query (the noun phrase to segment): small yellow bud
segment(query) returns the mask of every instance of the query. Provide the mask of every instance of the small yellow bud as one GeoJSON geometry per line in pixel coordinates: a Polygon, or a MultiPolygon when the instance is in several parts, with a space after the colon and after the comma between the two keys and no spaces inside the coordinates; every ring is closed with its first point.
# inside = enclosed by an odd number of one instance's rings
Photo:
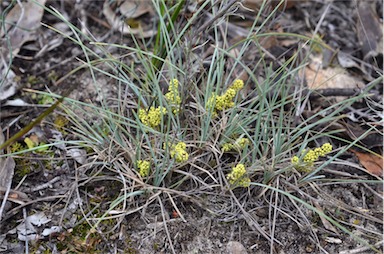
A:
{"type": "Polygon", "coordinates": [[[299,163],[299,157],[297,156],[293,156],[291,160],[292,165],[293,164],[295,164],[299,163]]]}
{"type": "Polygon", "coordinates": [[[149,175],[150,167],[150,162],[148,161],[142,160],[138,160],[137,163],[137,167],[139,170],[139,172],[140,176],[145,177],[147,177],[149,175]]]}

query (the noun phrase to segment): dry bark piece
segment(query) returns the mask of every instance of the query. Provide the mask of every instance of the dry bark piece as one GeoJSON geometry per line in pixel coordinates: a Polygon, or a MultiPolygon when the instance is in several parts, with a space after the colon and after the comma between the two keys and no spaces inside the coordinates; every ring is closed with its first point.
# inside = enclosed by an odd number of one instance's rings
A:
{"type": "Polygon", "coordinates": [[[46,216],[43,212],[39,212],[29,216],[21,223],[15,228],[7,232],[10,234],[14,234],[17,233],[18,235],[18,239],[21,241],[28,241],[35,240],[39,238],[38,230],[37,228],[50,222],[51,220],[50,218],[46,216]]]}
{"type": "Polygon", "coordinates": [[[337,54],[337,58],[340,66],[344,68],[356,68],[360,69],[360,65],[355,61],[352,59],[351,55],[341,51],[340,50],[337,54]]]}

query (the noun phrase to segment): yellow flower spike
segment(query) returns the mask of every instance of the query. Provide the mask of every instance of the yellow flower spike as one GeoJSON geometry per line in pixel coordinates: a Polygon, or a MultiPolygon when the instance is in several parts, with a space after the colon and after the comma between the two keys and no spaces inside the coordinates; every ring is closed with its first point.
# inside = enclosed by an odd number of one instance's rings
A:
{"type": "Polygon", "coordinates": [[[309,150],[305,155],[303,159],[304,162],[308,162],[311,163],[315,162],[318,158],[318,157],[315,152],[314,150],[309,150]]]}
{"type": "Polygon", "coordinates": [[[186,148],[186,144],[184,142],[180,142],[176,145],[176,149],[178,149],[185,150],[186,148]]]}
{"type": "Polygon", "coordinates": [[[216,96],[215,109],[219,111],[225,109],[226,102],[225,100],[225,96],[216,96]]]}
{"type": "Polygon", "coordinates": [[[243,80],[239,79],[236,79],[233,83],[231,87],[232,88],[237,92],[243,88],[244,84],[243,80]]]}
{"type": "Polygon", "coordinates": [[[236,94],[236,90],[231,88],[230,88],[228,89],[227,89],[224,95],[224,97],[226,101],[227,102],[231,102],[235,96],[236,94]]]}
{"type": "Polygon", "coordinates": [[[174,114],[178,114],[180,110],[179,107],[181,103],[181,98],[178,91],[179,81],[176,79],[172,79],[169,84],[168,93],[165,94],[165,98],[171,106],[172,110],[172,111],[174,114]]]}
{"type": "Polygon", "coordinates": [[[181,99],[178,93],[178,92],[171,91],[165,94],[166,101],[167,100],[169,103],[173,104],[178,105],[181,103],[181,99]]]}
{"type": "Polygon", "coordinates": [[[175,155],[176,161],[176,162],[181,163],[187,161],[189,157],[189,154],[184,150],[177,150],[176,153],[176,157],[175,155]]]}
{"type": "Polygon", "coordinates": [[[232,168],[231,174],[230,172],[227,176],[228,182],[232,185],[243,187],[249,187],[250,185],[250,181],[249,177],[246,176],[246,169],[244,164],[239,163],[239,164],[232,168]]]}
{"type": "Polygon", "coordinates": [[[150,169],[150,162],[148,161],[142,160],[138,160],[137,163],[137,167],[139,171],[140,176],[145,177],[147,177],[149,175],[150,169]]]}
{"type": "Polygon", "coordinates": [[[237,92],[244,86],[244,82],[240,79],[236,79],[230,87],[226,90],[224,94],[220,95],[220,96],[213,93],[209,99],[208,99],[206,107],[208,109],[213,109],[214,111],[214,116],[218,115],[217,114],[217,111],[219,111],[227,109],[234,107],[235,104],[233,100],[235,97],[237,92]]]}
{"type": "Polygon", "coordinates": [[[177,89],[179,85],[179,81],[176,79],[172,79],[169,83],[170,86],[169,91],[172,91],[177,90],[177,89]]]}
{"type": "Polygon", "coordinates": [[[302,160],[297,156],[292,157],[291,162],[296,169],[301,172],[307,173],[311,171],[314,163],[316,161],[320,158],[318,157],[323,157],[327,154],[332,151],[332,146],[330,143],[326,143],[319,147],[315,148],[314,150],[310,149],[308,151],[303,149],[302,153],[303,157],[302,160]]]}

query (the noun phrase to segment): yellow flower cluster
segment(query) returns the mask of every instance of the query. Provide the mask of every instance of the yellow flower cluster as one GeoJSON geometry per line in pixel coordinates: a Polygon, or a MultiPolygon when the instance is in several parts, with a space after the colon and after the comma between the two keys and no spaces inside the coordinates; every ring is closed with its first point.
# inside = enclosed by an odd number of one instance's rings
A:
{"type": "Polygon", "coordinates": [[[162,115],[166,114],[167,112],[166,108],[160,106],[156,108],[152,106],[148,111],[144,109],[139,109],[138,114],[139,118],[144,125],[154,128],[161,124],[161,119],[162,115]]]}
{"type": "Polygon", "coordinates": [[[315,161],[317,161],[320,157],[324,157],[324,156],[332,151],[332,145],[329,143],[325,143],[320,147],[313,149],[315,150],[309,149],[308,151],[304,151],[305,155],[303,156],[302,160],[297,156],[292,157],[291,162],[296,169],[302,172],[306,173],[310,172],[313,165],[315,161]]]}
{"type": "Polygon", "coordinates": [[[170,151],[171,158],[175,158],[176,162],[182,163],[183,162],[187,161],[189,157],[189,155],[186,150],[186,144],[183,142],[179,142],[178,144],[174,145],[171,146],[171,150],[170,151]]]}
{"type": "Polygon", "coordinates": [[[178,90],[179,82],[177,79],[172,79],[169,84],[168,93],[165,94],[165,98],[170,104],[173,113],[175,114],[179,113],[180,108],[181,100],[178,90]]]}
{"type": "Polygon", "coordinates": [[[138,160],[137,163],[137,167],[139,171],[140,176],[145,177],[147,177],[149,175],[150,169],[150,162],[145,160],[138,160]]]}
{"type": "Polygon", "coordinates": [[[233,83],[231,87],[229,87],[233,89],[237,92],[243,88],[244,84],[243,80],[239,79],[236,79],[233,83]]]}
{"type": "Polygon", "coordinates": [[[223,144],[222,149],[223,152],[227,152],[233,149],[235,149],[239,151],[243,150],[250,142],[248,138],[240,138],[236,140],[235,143],[227,143],[223,144]]]}
{"type": "Polygon", "coordinates": [[[226,90],[224,94],[220,95],[220,96],[216,94],[212,94],[210,98],[208,99],[207,104],[207,109],[214,109],[213,114],[217,116],[217,111],[225,110],[226,109],[231,108],[235,105],[233,100],[239,90],[243,88],[244,84],[244,82],[240,79],[236,79],[230,87],[226,90]]]}
{"type": "Polygon", "coordinates": [[[242,187],[249,187],[250,185],[250,179],[247,175],[246,177],[246,169],[244,164],[239,163],[236,167],[233,167],[231,173],[228,174],[227,177],[228,180],[231,185],[242,187]]]}

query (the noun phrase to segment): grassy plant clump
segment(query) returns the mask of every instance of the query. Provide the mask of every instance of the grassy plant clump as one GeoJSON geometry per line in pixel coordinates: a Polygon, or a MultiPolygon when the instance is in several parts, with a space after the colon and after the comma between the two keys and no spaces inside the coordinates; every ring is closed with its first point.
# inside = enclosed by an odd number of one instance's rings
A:
{"type": "MultiPolygon", "coordinates": [[[[87,62],[83,65],[88,68],[95,85],[99,83],[96,75],[108,78],[108,84],[116,88],[116,98],[111,98],[100,92],[101,101],[99,105],[68,99],[62,107],[71,123],[73,135],[79,138],[78,142],[94,150],[93,165],[81,166],[88,178],[75,186],[99,183],[106,179],[115,181],[122,186],[116,198],[108,202],[104,214],[93,217],[91,208],[84,210],[93,225],[92,230],[99,228],[101,220],[114,219],[119,223],[129,214],[148,208],[152,202],[163,208],[156,209],[164,220],[166,212],[163,206],[164,201],[178,211],[177,198],[186,196],[200,203],[207,195],[222,200],[225,212],[216,212],[230,218],[237,217],[242,212],[248,224],[255,228],[273,245],[274,228],[278,217],[290,218],[301,227],[308,224],[307,212],[300,212],[304,208],[320,216],[342,232],[353,235],[347,228],[315,207],[311,196],[319,188],[313,187],[326,179],[322,170],[337,160],[338,156],[354,145],[350,143],[333,150],[333,145],[337,140],[337,130],[322,130],[323,126],[344,117],[343,111],[357,101],[365,98],[367,93],[336,103],[331,103],[305,119],[302,109],[307,107],[310,94],[304,96],[302,87],[297,86],[296,78],[307,63],[297,63],[298,55],[308,53],[300,50],[276,68],[262,57],[249,63],[247,52],[259,52],[262,47],[258,41],[268,35],[256,21],[264,13],[261,7],[249,34],[234,44],[200,45],[204,50],[211,50],[212,54],[207,60],[192,56],[199,53],[195,44],[202,43],[187,29],[193,29],[193,23],[205,12],[204,7],[209,6],[211,1],[205,1],[190,20],[180,24],[176,21],[183,1],[171,7],[166,5],[164,1],[152,1],[159,16],[158,37],[152,45],[133,37],[130,46],[103,43],[87,38],[100,54],[86,47],[87,62]],[[252,211],[256,202],[264,202],[274,216],[270,221],[270,227],[259,227],[252,211]],[[134,56],[115,57],[107,52],[108,47],[115,47],[134,56]],[[74,112],[84,112],[82,118],[74,112]],[[294,216],[289,215],[291,211],[297,211],[294,216]],[[328,141],[319,147],[322,140],[328,141]],[[88,110],[81,110],[85,105],[88,110]],[[96,118],[97,122],[89,121],[96,118]]],[[[211,30],[214,42],[222,41],[227,30],[213,24],[211,30]]],[[[86,44],[79,37],[70,37],[84,48],[86,44]]],[[[296,36],[305,43],[316,43],[313,39],[296,36]]],[[[232,13],[222,12],[223,20],[230,17],[232,13]]],[[[312,229],[311,234],[318,237],[317,231],[312,229]]],[[[265,18],[270,19],[277,8],[265,18]]],[[[70,25],[76,33],[81,33],[70,25]]]]}

